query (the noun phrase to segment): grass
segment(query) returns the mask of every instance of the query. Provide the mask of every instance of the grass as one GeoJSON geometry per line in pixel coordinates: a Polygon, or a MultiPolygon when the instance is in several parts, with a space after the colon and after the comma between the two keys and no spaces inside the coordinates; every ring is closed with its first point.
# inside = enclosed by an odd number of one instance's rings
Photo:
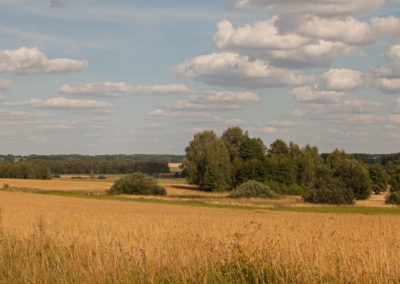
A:
{"type": "Polygon", "coordinates": [[[288,207],[276,206],[270,210],[281,211],[295,212],[310,213],[318,213],[341,214],[355,214],[376,215],[400,215],[400,207],[370,207],[342,206],[338,206],[304,207],[288,207]]]}
{"type": "Polygon", "coordinates": [[[40,194],[0,191],[0,282],[9,283],[397,283],[400,279],[400,267],[395,264],[400,262],[400,215],[319,214],[262,210],[239,210],[211,208],[200,206],[180,206],[162,201],[146,200],[134,201],[93,199],[106,197],[67,198],[72,193],[60,192],[54,197],[52,192],[44,191],[40,194]]]}

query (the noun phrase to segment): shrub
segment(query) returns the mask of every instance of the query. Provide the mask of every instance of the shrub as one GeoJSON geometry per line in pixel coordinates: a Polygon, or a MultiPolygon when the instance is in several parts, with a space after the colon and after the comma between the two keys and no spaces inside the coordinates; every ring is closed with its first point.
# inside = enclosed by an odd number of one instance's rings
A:
{"type": "Polygon", "coordinates": [[[354,194],[351,188],[347,188],[343,182],[336,178],[327,177],[318,181],[315,185],[315,187],[309,188],[304,192],[303,197],[304,201],[312,203],[323,204],[354,204],[354,194]]]}
{"type": "Polygon", "coordinates": [[[7,190],[11,188],[10,187],[9,184],[4,184],[2,187],[3,190],[7,190]]]}
{"type": "Polygon", "coordinates": [[[62,177],[58,174],[54,174],[53,176],[52,174],[52,178],[60,178],[62,177]]]}
{"type": "Polygon", "coordinates": [[[144,174],[140,173],[134,173],[134,174],[126,176],[115,182],[108,192],[108,194],[126,194],[147,195],[166,195],[165,189],[157,184],[157,182],[154,178],[144,174]]]}
{"type": "Polygon", "coordinates": [[[274,192],[266,185],[262,183],[253,180],[249,180],[236,188],[230,193],[229,197],[234,198],[242,198],[240,197],[248,198],[252,197],[261,198],[279,198],[279,195],[274,192]]]}
{"type": "Polygon", "coordinates": [[[107,177],[103,175],[100,175],[96,178],[99,179],[106,179],[107,177]]]}
{"type": "Polygon", "coordinates": [[[278,182],[274,181],[268,181],[264,183],[270,188],[270,189],[276,193],[284,195],[302,195],[304,192],[303,188],[296,184],[291,184],[288,186],[285,184],[279,184],[278,182]]]}
{"type": "Polygon", "coordinates": [[[388,196],[387,194],[386,200],[386,204],[393,204],[400,205],[400,192],[396,191],[397,192],[391,192],[388,196]]]}

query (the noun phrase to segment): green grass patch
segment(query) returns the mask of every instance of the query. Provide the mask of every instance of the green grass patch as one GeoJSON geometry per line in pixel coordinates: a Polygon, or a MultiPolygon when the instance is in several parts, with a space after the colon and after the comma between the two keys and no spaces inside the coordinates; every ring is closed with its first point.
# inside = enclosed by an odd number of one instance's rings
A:
{"type": "Polygon", "coordinates": [[[158,199],[151,198],[129,197],[120,196],[112,195],[105,195],[85,194],[72,192],[54,191],[30,191],[30,193],[48,195],[65,197],[80,198],[88,199],[105,200],[123,201],[134,202],[151,203],[162,204],[176,205],[191,206],[212,208],[229,209],[252,210],[259,209],[261,208],[250,206],[246,206],[223,204],[218,204],[199,201],[174,200],[158,199]]]}
{"type": "Polygon", "coordinates": [[[186,179],[184,178],[160,178],[156,180],[159,182],[157,183],[162,184],[188,184],[186,179]]]}

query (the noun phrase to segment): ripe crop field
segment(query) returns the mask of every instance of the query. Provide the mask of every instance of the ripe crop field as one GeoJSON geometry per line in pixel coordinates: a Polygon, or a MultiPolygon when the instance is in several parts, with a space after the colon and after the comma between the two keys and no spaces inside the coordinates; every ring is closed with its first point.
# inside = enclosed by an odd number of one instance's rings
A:
{"type": "Polygon", "coordinates": [[[157,282],[210,283],[274,282],[283,283],[357,282],[361,283],[400,282],[400,216],[379,216],[285,212],[262,210],[235,210],[107,200],[96,200],[51,196],[28,193],[0,191],[1,224],[0,229],[0,283],[53,283],[57,282],[80,283],[153,283],[157,282]]]}

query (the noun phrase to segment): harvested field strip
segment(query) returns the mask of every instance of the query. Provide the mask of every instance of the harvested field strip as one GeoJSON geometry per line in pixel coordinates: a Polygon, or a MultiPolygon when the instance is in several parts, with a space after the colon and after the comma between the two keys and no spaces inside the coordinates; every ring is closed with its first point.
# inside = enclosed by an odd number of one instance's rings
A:
{"type": "Polygon", "coordinates": [[[234,204],[212,203],[205,201],[181,200],[158,199],[150,197],[143,197],[96,195],[76,192],[54,191],[36,191],[26,190],[30,193],[66,197],[90,199],[135,202],[176,205],[177,205],[225,209],[248,210],[252,210],[261,212],[264,211],[281,211],[288,212],[311,213],[336,214],[352,214],[375,215],[400,215],[400,207],[389,207],[385,208],[379,207],[334,206],[314,207],[299,207],[283,206],[279,204],[274,206],[268,206],[264,207],[260,206],[254,206],[234,204]]]}
{"type": "Polygon", "coordinates": [[[112,186],[113,182],[96,182],[76,180],[45,180],[11,179],[0,179],[0,187],[2,187],[6,184],[13,188],[26,188],[46,190],[60,190],[58,191],[67,190],[65,191],[83,190],[87,191],[94,190],[98,190],[102,191],[107,190],[112,186]]]}

